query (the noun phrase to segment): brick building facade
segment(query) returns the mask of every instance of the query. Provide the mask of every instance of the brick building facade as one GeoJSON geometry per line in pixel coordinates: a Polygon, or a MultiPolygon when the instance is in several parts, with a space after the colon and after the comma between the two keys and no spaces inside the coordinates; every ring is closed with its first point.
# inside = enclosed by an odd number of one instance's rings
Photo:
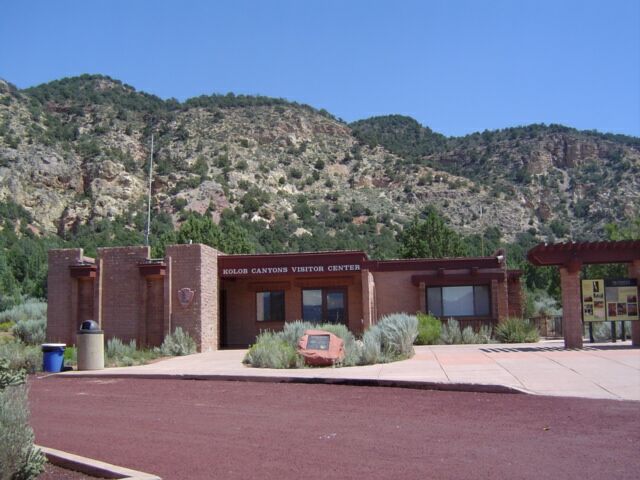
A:
{"type": "Polygon", "coordinates": [[[522,294],[519,271],[507,271],[503,251],[487,257],[445,259],[369,260],[363,252],[331,252],[261,255],[226,255],[205,245],[169,245],[163,259],[150,259],[149,247],[100,248],[95,259],[84,256],[82,249],[50,250],[49,255],[49,299],[47,339],[74,345],[76,330],[83,320],[94,319],[100,324],[107,338],[117,337],[126,342],[135,339],[138,345],[158,346],[169,332],[180,326],[196,340],[199,350],[248,346],[263,329],[281,329],[285,321],[299,320],[340,322],[356,333],[360,333],[384,315],[397,312],[429,311],[442,318],[456,317],[463,326],[493,325],[509,316],[520,316],[522,312],[522,294]]]}

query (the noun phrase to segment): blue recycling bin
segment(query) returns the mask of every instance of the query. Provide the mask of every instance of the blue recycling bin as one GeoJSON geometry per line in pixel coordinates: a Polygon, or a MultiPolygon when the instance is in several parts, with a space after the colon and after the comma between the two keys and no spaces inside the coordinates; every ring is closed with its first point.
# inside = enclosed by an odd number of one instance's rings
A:
{"type": "Polygon", "coordinates": [[[56,373],[62,371],[64,359],[64,353],[66,344],[62,343],[46,343],[42,344],[43,360],[43,370],[46,372],[56,373]]]}

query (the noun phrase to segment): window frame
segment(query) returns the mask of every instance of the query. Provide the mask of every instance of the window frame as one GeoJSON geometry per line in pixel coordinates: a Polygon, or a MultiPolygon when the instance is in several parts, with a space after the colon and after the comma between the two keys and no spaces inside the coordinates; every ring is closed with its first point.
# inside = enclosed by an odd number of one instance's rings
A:
{"type": "Polygon", "coordinates": [[[490,318],[492,314],[492,289],[490,284],[467,284],[465,285],[430,285],[425,288],[425,302],[427,312],[437,317],[444,318],[444,317],[459,318],[490,318]],[[445,314],[444,294],[443,289],[448,288],[454,288],[456,287],[468,287],[472,288],[473,300],[473,313],[469,315],[455,315],[445,314]],[[430,309],[429,300],[429,289],[440,289],[440,302],[441,310],[440,314],[433,313],[430,309]],[[478,304],[477,296],[477,288],[486,288],[486,297],[488,309],[486,313],[479,313],[475,310],[478,304]]]}
{"type": "Polygon", "coordinates": [[[286,292],[283,290],[259,290],[255,292],[255,316],[256,322],[262,323],[275,322],[285,322],[286,316],[286,297],[285,299],[286,292]],[[270,298],[269,319],[260,320],[258,315],[259,299],[259,295],[269,294],[271,298],[271,294],[282,294],[282,319],[273,319],[273,311],[274,313],[273,303],[270,298]]]}
{"type": "Polygon", "coordinates": [[[302,288],[300,297],[301,307],[301,316],[303,321],[308,321],[312,323],[333,323],[335,322],[329,322],[327,313],[328,309],[327,307],[328,303],[327,298],[329,294],[338,292],[343,295],[344,303],[343,312],[344,310],[344,317],[341,322],[338,322],[334,324],[342,324],[348,327],[348,313],[349,309],[348,296],[348,287],[331,287],[310,287],[302,288]],[[322,299],[322,319],[318,322],[304,319],[304,291],[313,291],[315,290],[320,290],[322,299]]]}

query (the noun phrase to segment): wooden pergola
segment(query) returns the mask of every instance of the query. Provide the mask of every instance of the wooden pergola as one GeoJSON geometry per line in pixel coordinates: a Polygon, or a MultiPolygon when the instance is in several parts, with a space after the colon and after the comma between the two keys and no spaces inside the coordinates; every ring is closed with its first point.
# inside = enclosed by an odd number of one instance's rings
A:
{"type": "MultiPolygon", "coordinates": [[[[640,285],[640,240],[629,240],[625,241],[574,242],[555,244],[540,244],[530,250],[527,255],[529,262],[536,266],[557,266],[560,272],[562,296],[563,318],[563,331],[565,343],[565,348],[582,348],[582,320],[580,288],[580,271],[582,266],[589,264],[622,263],[628,264],[628,274],[630,278],[637,278],[640,285]]],[[[640,347],[640,322],[634,321],[632,325],[632,344],[640,347]]]]}

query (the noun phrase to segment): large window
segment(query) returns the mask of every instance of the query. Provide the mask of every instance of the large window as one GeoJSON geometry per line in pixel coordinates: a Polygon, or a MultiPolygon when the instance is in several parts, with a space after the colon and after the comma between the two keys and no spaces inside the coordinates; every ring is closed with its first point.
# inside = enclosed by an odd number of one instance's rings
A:
{"type": "Polygon", "coordinates": [[[436,316],[454,317],[473,316],[490,316],[490,290],[488,285],[479,285],[477,286],[463,286],[431,287],[427,288],[427,310],[436,316]]]}
{"type": "Polygon", "coordinates": [[[285,317],[284,291],[265,291],[265,292],[256,292],[257,321],[284,321],[285,317]]]}
{"type": "Polygon", "coordinates": [[[303,320],[315,323],[327,322],[334,323],[346,323],[347,317],[346,289],[304,289],[302,292],[302,306],[303,320]]]}

